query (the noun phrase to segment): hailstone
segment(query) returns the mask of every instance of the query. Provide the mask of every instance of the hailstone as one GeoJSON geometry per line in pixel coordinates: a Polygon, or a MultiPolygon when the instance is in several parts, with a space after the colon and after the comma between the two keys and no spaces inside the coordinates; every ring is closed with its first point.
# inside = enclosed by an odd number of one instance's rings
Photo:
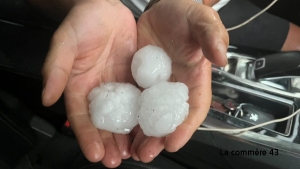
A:
{"type": "Polygon", "coordinates": [[[94,88],[88,95],[88,99],[90,102],[89,106],[89,110],[91,117],[92,122],[97,128],[115,133],[126,134],[130,132],[138,123],[137,116],[137,112],[139,111],[140,107],[138,103],[138,99],[141,95],[141,91],[135,86],[131,84],[127,83],[122,83],[111,82],[107,83],[104,83],[99,86],[94,88]]]}
{"type": "Polygon", "coordinates": [[[139,101],[141,108],[138,114],[138,121],[141,128],[144,134],[148,136],[159,137],[163,137],[171,133],[184,121],[188,114],[189,110],[189,105],[187,101],[189,97],[188,94],[188,87],[184,83],[176,82],[162,82],[149,88],[144,90],[141,94],[139,101]]]}
{"type": "Polygon", "coordinates": [[[135,53],[132,61],[131,68],[132,74],[134,79],[140,87],[144,88],[148,88],[152,86],[161,82],[166,81],[170,78],[172,72],[171,68],[172,62],[170,58],[164,50],[157,46],[149,45],[140,49],[135,53]]]}

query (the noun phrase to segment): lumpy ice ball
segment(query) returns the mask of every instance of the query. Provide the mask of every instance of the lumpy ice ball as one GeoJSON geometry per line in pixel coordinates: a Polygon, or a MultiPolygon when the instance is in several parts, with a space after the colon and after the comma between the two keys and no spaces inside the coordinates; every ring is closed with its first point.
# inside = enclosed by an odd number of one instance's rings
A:
{"type": "Polygon", "coordinates": [[[139,118],[138,119],[140,126],[144,133],[144,134],[148,136],[161,137],[165,136],[175,131],[176,127],[182,123],[185,119],[188,114],[189,110],[189,105],[187,101],[189,97],[188,94],[188,90],[187,86],[183,83],[175,82],[162,82],[143,91],[139,100],[139,104],[141,105],[141,109],[138,113],[139,118]]]}
{"type": "Polygon", "coordinates": [[[111,82],[109,83],[104,83],[99,86],[94,88],[89,94],[88,99],[90,101],[89,108],[91,119],[94,125],[99,129],[106,130],[115,133],[126,134],[130,132],[138,123],[137,117],[137,113],[140,108],[138,103],[138,99],[141,95],[141,91],[136,87],[131,84],[127,83],[119,83],[111,82]]]}
{"type": "Polygon", "coordinates": [[[148,88],[163,81],[167,81],[170,77],[172,73],[171,67],[172,61],[163,49],[157,46],[156,46],[149,45],[142,48],[135,53],[132,61],[131,68],[132,73],[133,77],[139,86],[143,88],[148,88]]]}

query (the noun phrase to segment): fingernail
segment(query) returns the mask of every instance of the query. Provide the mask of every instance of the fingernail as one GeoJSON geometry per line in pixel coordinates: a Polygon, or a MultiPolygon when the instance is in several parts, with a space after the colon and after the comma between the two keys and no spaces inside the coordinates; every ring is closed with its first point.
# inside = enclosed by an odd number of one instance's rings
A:
{"type": "Polygon", "coordinates": [[[103,158],[103,155],[101,155],[101,150],[102,152],[100,144],[98,143],[100,142],[93,142],[95,143],[90,145],[94,147],[93,148],[94,152],[93,151],[94,154],[92,156],[92,161],[98,162],[99,161],[103,158]]]}
{"type": "Polygon", "coordinates": [[[228,62],[226,52],[227,54],[227,47],[223,44],[225,43],[219,42],[217,45],[218,50],[219,50],[223,57],[222,58],[224,65],[226,63],[227,65],[228,62]]]}
{"type": "Polygon", "coordinates": [[[43,88],[41,97],[41,101],[44,106],[45,104],[45,95],[44,97],[45,93],[45,88],[43,88]]]}
{"type": "Polygon", "coordinates": [[[44,98],[44,96],[46,88],[46,84],[47,84],[45,80],[43,80],[42,87],[42,98],[44,98]]]}
{"type": "Polygon", "coordinates": [[[43,89],[42,92],[42,99],[44,97],[45,89],[43,89]]]}
{"type": "Polygon", "coordinates": [[[132,158],[136,161],[140,161],[140,160],[136,155],[132,155],[132,158]]]}

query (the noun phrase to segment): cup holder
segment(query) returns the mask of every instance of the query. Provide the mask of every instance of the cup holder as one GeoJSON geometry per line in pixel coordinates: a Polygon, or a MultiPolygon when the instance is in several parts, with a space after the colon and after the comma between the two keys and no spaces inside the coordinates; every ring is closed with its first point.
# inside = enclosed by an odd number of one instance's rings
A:
{"type": "MultiPolygon", "coordinates": [[[[242,128],[249,127],[266,122],[271,120],[283,118],[292,114],[294,110],[294,106],[293,101],[283,98],[247,88],[227,83],[223,83],[212,81],[212,91],[213,97],[210,111],[207,115],[211,118],[216,119],[221,122],[235,127],[236,128],[242,128]]],[[[269,124],[258,129],[255,131],[260,131],[265,130],[277,134],[285,136],[289,136],[291,132],[292,124],[292,119],[278,123],[269,124]]]]}

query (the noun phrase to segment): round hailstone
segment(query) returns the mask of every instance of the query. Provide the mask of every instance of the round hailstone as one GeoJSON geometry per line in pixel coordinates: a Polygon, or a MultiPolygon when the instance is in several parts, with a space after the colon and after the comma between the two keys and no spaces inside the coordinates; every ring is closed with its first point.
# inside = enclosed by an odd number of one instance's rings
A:
{"type": "Polygon", "coordinates": [[[182,123],[188,114],[189,110],[189,105],[187,101],[189,97],[188,94],[188,88],[185,84],[177,82],[162,82],[143,91],[139,100],[139,104],[141,105],[141,109],[138,113],[138,120],[139,124],[145,135],[150,136],[158,137],[162,137],[167,135],[175,131],[176,127],[182,123]]]}
{"type": "Polygon", "coordinates": [[[140,97],[141,91],[136,87],[131,84],[127,83],[119,83],[111,82],[109,83],[104,83],[99,86],[94,88],[89,94],[88,99],[90,101],[89,108],[91,119],[94,125],[99,129],[106,130],[115,133],[126,134],[130,132],[138,123],[137,117],[137,113],[140,108],[138,102],[138,98],[140,97]]]}
{"type": "Polygon", "coordinates": [[[163,81],[167,81],[170,77],[172,73],[171,66],[172,62],[170,58],[162,48],[155,46],[149,45],[142,48],[135,53],[132,61],[131,68],[132,73],[133,77],[139,86],[143,88],[148,88],[163,81]]]}

